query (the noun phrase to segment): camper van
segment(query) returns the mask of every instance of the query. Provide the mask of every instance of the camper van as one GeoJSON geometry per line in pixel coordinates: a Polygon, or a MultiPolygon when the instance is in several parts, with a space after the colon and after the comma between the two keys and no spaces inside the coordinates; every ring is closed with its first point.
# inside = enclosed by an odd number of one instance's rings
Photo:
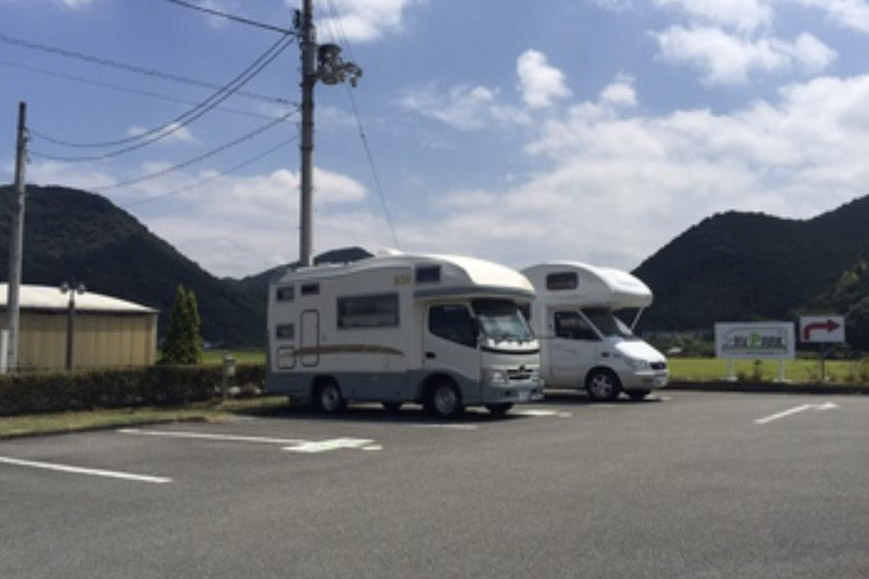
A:
{"type": "Polygon", "coordinates": [[[520,308],[534,299],[534,289],[525,277],[512,269],[490,262],[467,257],[393,253],[346,264],[307,267],[288,272],[270,285],[268,303],[268,354],[267,391],[288,395],[292,401],[308,401],[326,413],[341,411],[348,401],[377,401],[393,411],[408,402],[422,403],[429,412],[442,417],[458,416],[466,406],[483,406],[496,416],[505,413],[515,404],[543,399],[539,347],[520,308]]]}
{"type": "Polygon", "coordinates": [[[531,266],[522,271],[536,289],[537,297],[530,308],[530,323],[541,345],[541,372],[547,387],[585,389],[594,400],[615,400],[622,391],[635,400],[643,399],[654,389],[664,387],[668,382],[668,367],[664,355],[632,333],[643,309],[652,304],[652,292],[642,281],[625,271],[569,261],[552,261],[531,266]],[[614,313],[620,310],[636,312],[630,327],[614,313]]]}

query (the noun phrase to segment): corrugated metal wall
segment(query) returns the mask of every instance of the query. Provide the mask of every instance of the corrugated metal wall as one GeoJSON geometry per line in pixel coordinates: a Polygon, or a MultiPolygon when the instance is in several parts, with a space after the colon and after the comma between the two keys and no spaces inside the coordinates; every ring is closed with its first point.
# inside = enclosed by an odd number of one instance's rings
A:
{"type": "MultiPolygon", "coordinates": [[[[78,369],[109,368],[152,365],[156,360],[157,352],[157,313],[137,314],[120,314],[77,312],[75,320],[74,367],[78,369]]],[[[66,366],[68,316],[66,312],[38,312],[22,310],[20,314],[19,367],[22,371],[32,370],[63,370],[66,366]]]]}

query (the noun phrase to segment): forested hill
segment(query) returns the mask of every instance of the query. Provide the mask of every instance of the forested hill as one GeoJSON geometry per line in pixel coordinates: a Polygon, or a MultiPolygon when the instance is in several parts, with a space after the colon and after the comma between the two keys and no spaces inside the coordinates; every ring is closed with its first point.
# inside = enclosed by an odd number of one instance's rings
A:
{"type": "MultiPolygon", "coordinates": [[[[643,330],[711,329],[715,321],[743,321],[761,319],[782,319],[802,311],[822,311],[830,314],[834,305],[828,297],[845,272],[854,269],[869,252],[869,195],[809,220],[788,220],[761,214],[730,212],[709,217],[680,235],[641,264],[634,273],[651,287],[655,295],[654,305],[644,315],[643,330]]],[[[844,314],[852,305],[840,291],[835,311],[844,314]]]]}
{"type": "MultiPolygon", "coordinates": [[[[237,346],[260,345],[264,340],[265,328],[260,305],[266,295],[257,298],[210,274],[155,235],[133,217],[101,196],[73,189],[52,186],[43,187],[27,186],[24,252],[22,282],[26,284],[59,285],[64,281],[84,283],[90,290],[140,303],[160,310],[159,326],[162,332],[167,327],[177,285],[182,284],[195,292],[202,321],[202,332],[205,340],[237,346]]],[[[6,279],[9,255],[9,234],[15,198],[10,186],[0,189],[0,277],[6,279]]]]}

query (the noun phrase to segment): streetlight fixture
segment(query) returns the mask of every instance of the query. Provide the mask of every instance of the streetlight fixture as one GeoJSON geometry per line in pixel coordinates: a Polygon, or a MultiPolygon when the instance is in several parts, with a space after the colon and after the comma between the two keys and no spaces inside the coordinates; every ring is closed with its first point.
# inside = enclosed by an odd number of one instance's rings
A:
{"type": "Polygon", "coordinates": [[[75,287],[71,286],[68,282],[64,281],[59,288],[61,293],[69,295],[68,304],[67,336],[66,349],[66,370],[72,370],[74,365],[74,346],[75,324],[75,298],[76,294],[83,294],[87,291],[85,285],[81,283],[75,284],[75,287]]]}

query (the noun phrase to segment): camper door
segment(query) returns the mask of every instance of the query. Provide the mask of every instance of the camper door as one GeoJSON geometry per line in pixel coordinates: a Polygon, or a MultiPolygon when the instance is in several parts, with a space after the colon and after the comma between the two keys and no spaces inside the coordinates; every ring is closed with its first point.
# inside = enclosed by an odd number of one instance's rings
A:
{"type": "Polygon", "coordinates": [[[549,350],[549,363],[554,386],[582,387],[588,371],[598,358],[601,346],[601,341],[596,331],[578,311],[566,309],[564,310],[550,310],[549,314],[552,331],[552,337],[549,350]]]}
{"type": "Polygon", "coordinates": [[[424,340],[423,365],[427,370],[440,369],[452,372],[478,383],[480,375],[480,353],[478,347],[478,326],[468,306],[463,303],[444,303],[429,306],[424,340]]]}

